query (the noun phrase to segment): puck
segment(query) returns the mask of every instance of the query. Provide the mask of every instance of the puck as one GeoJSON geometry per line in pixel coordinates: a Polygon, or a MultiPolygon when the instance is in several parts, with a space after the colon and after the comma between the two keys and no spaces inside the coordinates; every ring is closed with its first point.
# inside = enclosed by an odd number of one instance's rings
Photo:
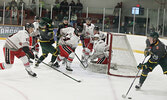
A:
{"type": "Polygon", "coordinates": [[[125,98],[126,98],[126,95],[123,94],[122,97],[125,98]]]}
{"type": "Polygon", "coordinates": [[[128,97],[128,99],[132,99],[132,97],[128,97]]]}

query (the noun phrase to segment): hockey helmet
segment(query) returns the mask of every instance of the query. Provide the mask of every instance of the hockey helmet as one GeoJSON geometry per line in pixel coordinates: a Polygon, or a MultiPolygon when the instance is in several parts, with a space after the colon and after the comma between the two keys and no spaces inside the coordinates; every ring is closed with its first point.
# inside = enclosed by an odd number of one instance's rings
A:
{"type": "Polygon", "coordinates": [[[34,21],[39,20],[40,20],[40,17],[39,16],[35,16],[34,21]]]}
{"type": "Polygon", "coordinates": [[[25,25],[25,29],[30,28],[34,28],[34,25],[31,23],[26,23],[25,25]]]}
{"type": "Polygon", "coordinates": [[[68,20],[68,17],[64,17],[63,20],[68,20]]]}
{"type": "Polygon", "coordinates": [[[81,26],[77,26],[77,28],[75,28],[75,32],[74,30],[75,34],[79,35],[77,34],[80,33],[81,33],[83,29],[81,26]]]}
{"type": "Polygon", "coordinates": [[[88,20],[91,21],[92,20],[91,17],[88,17],[84,20],[88,20]]]}
{"type": "Polygon", "coordinates": [[[95,34],[93,37],[93,41],[96,42],[94,41],[99,41],[100,39],[100,38],[99,34],[95,34]]]}
{"type": "Polygon", "coordinates": [[[53,23],[52,22],[52,19],[46,18],[48,17],[43,17],[42,19],[41,17],[41,22],[45,22],[49,24],[53,23]]]}
{"type": "Polygon", "coordinates": [[[96,27],[95,25],[94,30],[99,31],[99,27],[97,25],[96,27]]]}
{"type": "Polygon", "coordinates": [[[157,39],[159,38],[159,34],[156,32],[152,32],[149,34],[149,38],[150,37],[157,39]]]}
{"type": "Polygon", "coordinates": [[[39,27],[42,28],[46,28],[48,25],[48,23],[43,21],[39,23],[39,27]]]}

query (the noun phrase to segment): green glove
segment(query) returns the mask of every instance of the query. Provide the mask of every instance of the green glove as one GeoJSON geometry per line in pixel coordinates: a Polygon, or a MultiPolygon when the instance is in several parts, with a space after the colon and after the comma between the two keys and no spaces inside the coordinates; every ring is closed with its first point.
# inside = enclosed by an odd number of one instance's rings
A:
{"type": "Polygon", "coordinates": [[[150,55],[152,53],[150,48],[147,47],[144,51],[144,56],[146,57],[150,55]]]}

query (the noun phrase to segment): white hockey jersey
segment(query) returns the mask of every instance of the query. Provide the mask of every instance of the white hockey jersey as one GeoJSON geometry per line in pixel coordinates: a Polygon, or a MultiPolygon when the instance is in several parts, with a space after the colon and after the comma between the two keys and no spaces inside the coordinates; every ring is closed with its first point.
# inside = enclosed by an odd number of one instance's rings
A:
{"type": "Polygon", "coordinates": [[[91,23],[91,25],[89,27],[85,22],[83,25],[83,31],[82,32],[84,36],[84,38],[89,38],[94,36],[93,30],[94,30],[95,25],[91,23]]]}
{"type": "Polygon", "coordinates": [[[16,51],[21,48],[25,46],[29,46],[29,33],[25,30],[21,30],[16,33],[11,35],[6,39],[5,46],[6,47],[11,50],[15,50],[16,51]]]}
{"type": "Polygon", "coordinates": [[[75,36],[74,30],[75,32],[75,29],[71,27],[69,27],[61,29],[60,34],[62,34],[62,36],[59,42],[59,46],[61,44],[67,45],[74,49],[77,47],[80,40],[80,37],[76,35],[75,36]]]}
{"type": "Polygon", "coordinates": [[[94,57],[92,58],[101,58],[105,56],[108,57],[109,51],[108,53],[109,47],[103,40],[100,40],[93,43],[95,44],[93,46],[94,52],[92,56],[94,57]]]}
{"type": "Polygon", "coordinates": [[[34,31],[31,35],[31,36],[35,36],[39,35],[39,23],[37,22],[35,22],[33,23],[34,27],[34,31]]]}

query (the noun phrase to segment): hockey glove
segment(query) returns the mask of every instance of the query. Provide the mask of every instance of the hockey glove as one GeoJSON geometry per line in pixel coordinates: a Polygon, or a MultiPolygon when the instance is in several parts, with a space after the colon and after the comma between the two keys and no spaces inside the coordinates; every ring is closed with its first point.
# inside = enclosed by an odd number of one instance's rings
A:
{"type": "Polygon", "coordinates": [[[34,59],[34,55],[32,51],[30,50],[28,46],[24,47],[21,49],[30,57],[28,58],[34,59]]]}
{"type": "Polygon", "coordinates": [[[109,52],[107,51],[105,52],[104,53],[105,57],[108,58],[109,56],[109,52]]]}
{"type": "Polygon", "coordinates": [[[84,40],[84,36],[82,34],[80,37],[80,40],[84,40]]]}
{"type": "Polygon", "coordinates": [[[150,55],[151,53],[151,49],[150,48],[146,48],[144,51],[144,56],[146,57],[150,55]]]}
{"type": "Polygon", "coordinates": [[[147,69],[147,65],[145,64],[140,63],[137,67],[139,69],[143,69],[143,68],[147,69]]]}

